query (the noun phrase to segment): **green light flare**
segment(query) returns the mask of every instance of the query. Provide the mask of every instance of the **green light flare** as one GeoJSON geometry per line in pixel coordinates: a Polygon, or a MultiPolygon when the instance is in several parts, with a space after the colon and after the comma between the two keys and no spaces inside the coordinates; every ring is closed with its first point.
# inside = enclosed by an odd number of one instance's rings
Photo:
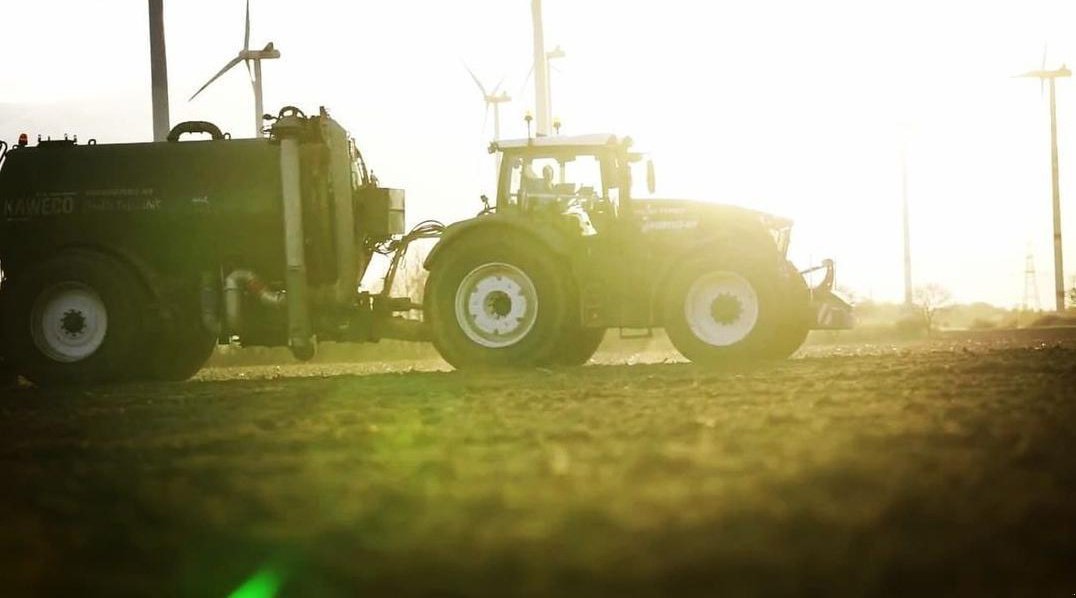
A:
{"type": "Polygon", "coordinates": [[[265,568],[257,572],[229,595],[229,598],[271,598],[276,595],[280,587],[282,580],[282,576],[277,572],[270,568],[265,568]]]}

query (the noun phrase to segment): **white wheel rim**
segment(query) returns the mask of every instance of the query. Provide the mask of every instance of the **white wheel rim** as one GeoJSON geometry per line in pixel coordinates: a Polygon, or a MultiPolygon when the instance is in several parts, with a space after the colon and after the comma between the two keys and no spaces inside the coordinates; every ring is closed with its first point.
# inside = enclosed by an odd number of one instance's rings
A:
{"type": "Polygon", "coordinates": [[[488,263],[477,267],[464,277],[457,289],[455,300],[456,320],[467,337],[481,346],[489,348],[504,348],[518,343],[530,333],[537,319],[538,305],[537,291],[529,276],[517,267],[502,263],[488,263]]]}
{"type": "Polygon", "coordinates": [[[101,347],[107,334],[108,322],[107,310],[98,293],[86,285],[75,282],[66,282],[49,287],[39,294],[33,305],[31,313],[31,333],[34,344],[43,354],[54,361],[66,363],[78,362],[91,356],[101,347]]]}
{"type": "Polygon", "coordinates": [[[712,346],[724,347],[733,345],[745,339],[756,326],[759,314],[759,303],[756,291],[748,280],[736,272],[717,271],[703,274],[691,285],[684,302],[684,316],[693,334],[701,341],[712,346]]]}

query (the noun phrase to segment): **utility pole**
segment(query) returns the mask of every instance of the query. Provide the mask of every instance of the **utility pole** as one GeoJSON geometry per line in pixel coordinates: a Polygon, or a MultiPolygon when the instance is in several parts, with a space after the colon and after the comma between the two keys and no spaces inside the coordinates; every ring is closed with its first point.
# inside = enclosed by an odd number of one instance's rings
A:
{"type": "Polygon", "coordinates": [[[153,126],[154,142],[166,141],[170,128],[167,67],[163,11],[163,0],[148,0],[151,72],[153,126]]]}
{"type": "Polygon", "coordinates": [[[536,133],[540,136],[548,136],[551,132],[551,112],[549,104],[548,73],[548,61],[545,49],[543,20],[542,15],[542,0],[532,0],[532,16],[534,33],[533,64],[535,83],[536,113],[536,133]]]}
{"type": "Polygon", "coordinates": [[[1022,311],[1039,311],[1041,307],[1038,290],[1037,279],[1034,257],[1030,247],[1029,247],[1025,262],[1025,274],[1024,295],[1022,305],[1022,311]]]}
{"type": "Polygon", "coordinates": [[[1049,93],[1052,183],[1053,228],[1055,283],[1055,306],[1058,313],[1065,310],[1065,293],[1063,275],[1063,265],[1059,178],[1056,111],[1055,82],[1057,78],[1066,78],[1071,76],[1071,71],[1063,64],[1059,69],[1031,71],[1019,76],[1027,78],[1036,78],[1048,83],[1049,93]]]}
{"type": "Polygon", "coordinates": [[[901,140],[901,182],[902,204],[903,236],[903,250],[904,300],[905,305],[909,307],[913,306],[913,292],[911,266],[910,221],[908,191],[907,160],[907,138],[901,140]]]}

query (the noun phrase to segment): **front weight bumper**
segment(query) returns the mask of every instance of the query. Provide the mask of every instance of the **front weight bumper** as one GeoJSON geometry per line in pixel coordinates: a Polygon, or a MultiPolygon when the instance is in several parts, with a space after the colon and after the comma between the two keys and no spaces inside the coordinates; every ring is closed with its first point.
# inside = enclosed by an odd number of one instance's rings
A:
{"type": "Polygon", "coordinates": [[[820,266],[812,267],[800,273],[804,275],[821,270],[825,270],[824,278],[818,286],[810,289],[810,303],[811,311],[814,317],[810,328],[820,330],[841,330],[854,328],[855,322],[853,308],[849,303],[834,292],[835,280],[835,266],[833,260],[825,259],[820,266]]]}

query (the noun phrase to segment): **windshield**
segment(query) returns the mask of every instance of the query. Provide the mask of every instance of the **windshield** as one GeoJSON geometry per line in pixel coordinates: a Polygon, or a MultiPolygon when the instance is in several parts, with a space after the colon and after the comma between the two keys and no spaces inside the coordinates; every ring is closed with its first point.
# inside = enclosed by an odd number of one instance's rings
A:
{"type": "Polygon", "coordinates": [[[585,155],[566,156],[532,156],[517,158],[512,162],[509,172],[508,204],[521,204],[521,200],[536,203],[573,199],[590,199],[601,197],[603,193],[601,162],[597,155],[585,155]]]}

